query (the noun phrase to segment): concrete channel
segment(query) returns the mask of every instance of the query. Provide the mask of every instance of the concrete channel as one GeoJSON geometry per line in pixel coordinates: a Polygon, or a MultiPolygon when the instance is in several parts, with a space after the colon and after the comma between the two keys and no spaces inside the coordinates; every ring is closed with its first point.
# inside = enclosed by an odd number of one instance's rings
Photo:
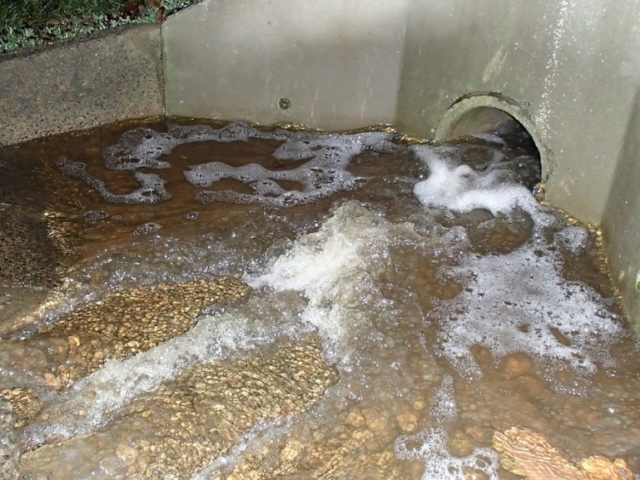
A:
{"type": "Polygon", "coordinates": [[[344,130],[388,123],[409,135],[442,140],[490,129],[505,121],[518,121],[530,134],[540,152],[548,201],[580,220],[602,227],[611,269],[622,294],[624,306],[636,325],[640,324],[640,194],[640,112],[639,1],[587,0],[555,0],[551,2],[418,0],[287,1],[206,0],[167,19],[161,26],[137,26],[57,47],[4,58],[0,63],[0,143],[9,144],[56,133],[88,128],[123,119],[162,115],[243,120],[264,124],[287,122],[325,130],[344,130]]]}

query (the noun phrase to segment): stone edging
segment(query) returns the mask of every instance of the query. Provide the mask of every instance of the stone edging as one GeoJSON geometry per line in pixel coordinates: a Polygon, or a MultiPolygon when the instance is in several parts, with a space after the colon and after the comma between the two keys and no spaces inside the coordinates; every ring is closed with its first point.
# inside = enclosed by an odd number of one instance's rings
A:
{"type": "Polygon", "coordinates": [[[0,130],[0,144],[12,144],[48,135],[89,128],[131,118],[158,116],[163,113],[161,25],[151,24],[125,27],[86,39],[82,39],[51,48],[45,48],[21,55],[8,56],[0,62],[0,116],[3,120],[0,130]]]}

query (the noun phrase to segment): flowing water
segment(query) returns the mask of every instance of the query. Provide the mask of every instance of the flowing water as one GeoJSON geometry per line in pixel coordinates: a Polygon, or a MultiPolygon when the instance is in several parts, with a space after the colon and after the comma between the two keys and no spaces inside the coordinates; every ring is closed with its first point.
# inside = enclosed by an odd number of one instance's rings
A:
{"type": "Polygon", "coordinates": [[[326,134],[279,129],[257,129],[236,122],[225,126],[182,121],[121,124],[7,148],[2,153],[2,276],[0,390],[12,405],[22,450],[22,470],[27,478],[72,479],[96,478],[257,479],[277,478],[396,479],[520,478],[502,469],[491,443],[493,434],[514,426],[535,429],[572,461],[595,454],[625,459],[633,471],[640,473],[640,356],[635,338],[620,311],[602,259],[596,234],[536,200],[530,192],[539,179],[539,162],[523,131],[484,134],[446,145],[411,144],[390,131],[326,134]]]}

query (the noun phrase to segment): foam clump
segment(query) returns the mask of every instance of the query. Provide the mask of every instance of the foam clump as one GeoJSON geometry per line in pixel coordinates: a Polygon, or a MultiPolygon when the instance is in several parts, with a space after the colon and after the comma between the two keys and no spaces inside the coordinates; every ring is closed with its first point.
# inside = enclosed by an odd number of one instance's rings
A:
{"type": "Polygon", "coordinates": [[[457,409],[454,392],[453,381],[453,377],[450,375],[445,375],[443,378],[439,387],[434,394],[430,411],[431,415],[439,421],[437,422],[444,422],[452,420],[457,415],[457,409]]]}
{"type": "Polygon", "coordinates": [[[159,156],[170,152],[175,146],[175,139],[170,135],[159,133],[149,128],[138,128],[133,130],[125,132],[116,144],[106,147],[103,151],[103,157],[106,168],[117,170],[134,170],[141,167],[156,169],[170,168],[170,163],[156,160],[159,156]]]}
{"type": "Polygon", "coordinates": [[[483,132],[475,133],[470,136],[476,138],[482,140],[486,142],[504,146],[506,143],[503,138],[496,134],[483,132]]]}
{"type": "Polygon", "coordinates": [[[223,179],[234,179],[248,185],[254,193],[240,193],[232,190],[216,191],[202,190],[195,197],[203,203],[226,201],[238,203],[264,203],[282,207],[311,202],[339,191],[349,190],[356,186],[358,180],[346,168],[351,158],[367,149],[379,151],[388,151],[394,148],[391,135],[384,132],[370,132],[348,135],[330,134],[324,135],[278,130],[271,132],[263,132],[243,123],[234,122],[218,129],[205,125],[168,125],[167,132],[159,132],[147,127],[136,128],[121,135],[118,142],[105,148],[103,152],[104,165],[111,170],[133,170],[142,187],[127,195],[116,195],[110,192],[104,182],[86,171],[86,164],[62,159],[58,164],[63,173],[83,180],[100,193],[105,200],[112,203],[155,203],[170,198],[170,194],[164,190],[164,182],[158,175],[140,172],[139,168],[162,169],[171,168],[170,163],[159,158],[169,154],[179,145],[198,142],[224,142],[247,141],[253,138],[274,140],[283,142],[272,155],[279,160],[309,160],[295,169],[271,171],[257,164],[252,164],[236,167],[218,161],[192,166],[183,173],[188,182],[197,187],[206,188],[223,179]],[[290,190],[283,188],[279,181],[297,183],[301,188],[290,190]]]}
{"type": "Polygon", "coordinates": [[[414,187],[414,193],[424,206],[450,210],[455,212],[466,213],[476,209],[486,209],[494,215],[502,214],[509,215],[515,208],[525,211],[538,223],[548,223],[548,218],[541,210],[534,196],[522,185],[509,181],[499,169],[491,168],[484,172],[476,172],[470,166],[462,164],[444,156],[438,149],[427,145],[412,146],[413,153],[424,162],[430,171],[429,177],[425,180],[418,182],[414,187]]]}
{"type": "Polygon", "coordinates": [[[586,228],[579,226],[567,226],[567,227],[555,234],[555,240],[572,253],[580,253],[586,249],[589,239],[589,233],[586,228]]]}
{"type": "Polygon", "coordinates": [[[206,125],[180,125],[170,124],[166,133],[156,131],[147,127],[136,128],[122,134],[118,142],[105,148],[102,153],[106,168],[114,170],[131,170],[140,184],[140,188],[128,194],[116,195],[111,192],[103,181],[87,172],[86,164],[82,162],[73,162],[63,158],[59,160],[58,167],[65,174],[82,180],[93,188],[109,203],[142,204],[151,204],[170,199],[171,195],[164,189],[165,181],[155,174],[142,172],[139,168],[166,169],[171,167],[170,163],[159,159],[161,156],[170,154],[177,146],[189,143],[209,141],[223,142],[246,141],[251,138],[265,138],[282,137],[282,134],[265,133],[244,124],[236,122],[219,129],[206,125]]]}
{"type": "Polygon", "coordinates": [[[85,163],[81,162],[73,162],[63,158],[57,162],[58,168],[65,174],[71,177],[77,178],[82,180],[96,190],[106,202],[112,203],[129,204],[153,204],[170,199],[172,195],[167,192],[164,186],[166,182],[156,174],[137,171],[134,174],[136,179],[139,183],[140,187],[131,193],[125,194],[115,194],[111,192],[103,181],[87,172],[85,163]]]}
{"type": "MultiPolygon", "coordinates": [[[[318,232],[312,233],[298,239],[289,251],[275,259],[263,274],[256,276],[246,276],[245,281],[254,288],[267,287],[275,291],[293,290],[301,292],[310,301],[303,314],[303,320],[319,328],[322,335],[337,349],[343,348],[348,340],[348,319],[343,318],[343,308],[337,300],[345,297],[352,289],[346,283],[365,271],[366,263],[365,247],[369,244],[374,243],[380,235],[378,227],[379,219],[357,204],[349,204],[335,211],[334,216],[324,223],[318,232]]],[[[372,283],[362,277],[362,284],[372,283]]]]}
{"type": "Polygon", "coordinates": [[[284,143],[277,148],[273,154],[276,159],[294,161],[309,160],[303,164],[293,169],[283,170],[270,170],[256,164],[234,167],[221,162],[213,162],[192,166],[184,173],[185,177],[192,185],[205,188],[223,179],[228,178],[243,182],[252,189],[253,193],[249,194],[232,191],[202,191],[196,197],[205,204],[217,201],[229,201],[239,203],[262,203],[282,207],[311,202],[340,191],[348,190],[356,186],[357,180],[346,168],[353,157],[367,149],[386,151],[394,147],[390,135],[383,132],[371,132],[349,135],[313,135],[277,132],[271,135],[284,139],[284,143]],[[286,190],[278,182],[294,182],[300,186],[300,190],[286,190]]]}
{"type": "Polygon", "coordinates": [[[178,146],[183,144],[208,141],[224,142],[241,141],[246,141],[251,138],[260,138],[265,136],[262,132],[242,123],[235,122],[219,129],[206,125],[182,125],[170,124],[166,133],[156,131],[147,127],[141,127],[125,132],[116,143],[102,150],[106,168],[117,170],[135,170],[142,167],[156,169],[163,169],[171,166],[168,162],[158,160],[163,155],[168,155],[178,146]]]}
{"type": "Polygon", "coordinates": [[[459,480],[467,477],[464,472],[482,472],[490,479],[495,480],[499,479],[498,471],[499,465],[498,455],[490,448],[480,448],[475,450],[469,455],[465,457],[455,457],[448,452],[446,431],[439,427],[424,431],[416,435],[397,438],[395,446],[395,453],[398,458],[411,461],[422,461],[425,466],[421,480],[459,480]],[[418,448],[409,448],[407,443],[420,444],[418,448]]]}
{"type": "Polygon", "coordinates": [[[109,216],[107,212],[100,210],[90,210],[85,212],[84,216],[85,222],[90,223],[94,223],[108,218],[109,216]]]}
{"type": "Polygon", "coordinates": [[[162,225],[156,222],[147,222],[135,228],[132,232],[133,235],[145,235],[149,234],[154,233],[162,229],[162,225]]]}
{"type": "Polygon", "coordinates": [[[318,135],[298,134],[292,134],[273,154],[274,158],[281,160],[300,160],[315,157],[318,150],[322,150],[320,155],[330,160],[332,156],[339,161],[341,156],[340,151],[354,155],[367,148],[379,151],[388,151],[392,149],[391,135],[385,132],[365,132],[351,135],[337,134],[318,135]]]}
{"type": "Polygon", "coordinates": [[[613,361],[609,354],[609,347],[624,334],[615,315],[609,312],[600,296],[590,287],[582,283],[566,281],[560,274],[562,262],[559,253],[532,242],[507,255],[470,256],[459,265],[446,273],[465,287],[455,299],[441,302],[432,314],[444,319],[444,324],[439,329],[436,343],[439,354],[447,358],[453,367],[465,378],[477,378],[483,374],[470,353],[472,345],[480,345],[490,350],[496,360],[514,352],[524,352],[536,358],[554,362],[563,362],[583,374],[592,374],[599,362],[609,366],[613,361]]]}
{"type": "MultiPolygon", "coordinates": [[[[560,226],[559,220],[538,204],[530,192],[501,171],[496,159],[481,173],[466,165],[460,164],[434,146],[415,146],[411,149],[429,168],[431,176],[415,185],[414,192],[424,206],[465,213],[478,208],[489,210],[493,215],[511,215],[516,209],[530,214],[536,229],[533,239],[513,252],[502,255],[477,256],[466,253],[459,266],[450,268],[445,274],[463,287],[455,299],[440,302],[430,315],[442,322],[437,334],[436,351],[447,359],[460,375],[469,379],[478,378],[483,374],[469,351],[476,344],[487,348],[497,360],[513,352],[523,352],[547,362],[569,366],[582,375],[593,374],[598,364],[611,365],[609,348],[623,333],[615,315],[609,312],[602,298],[586,284],[566,281],[562,276],[562,257],[544,241],[545,227],[560,226]]],[[[586,249],[589,236],[585,228],[565,225],[555,236],[555,240],[574,254],[586,249]]]]}

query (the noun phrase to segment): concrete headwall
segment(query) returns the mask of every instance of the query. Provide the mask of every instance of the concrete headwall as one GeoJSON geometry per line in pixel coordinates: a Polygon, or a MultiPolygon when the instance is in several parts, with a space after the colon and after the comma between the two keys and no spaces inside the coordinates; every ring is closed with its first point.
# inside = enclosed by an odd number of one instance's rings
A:
{"type": "Polygon", "coordinates": [[[612,272],[621,290],[626,309],[640,326],[640,293],[634,289],[640,266],[640,115],[636,102],[640,79],[640,1],[599,0],[538,2],[503,0],[479,0],[472,2],[444,0],[411,0],[408,9],[404,59],[395,125],[410,134],[446,136],[447,125],[451,125],[467,111],[493,103],[521,121],[534,137],[543,157],[547,197],[551,202],[579,219],[603,226],[612,272]],[[458,102],[459,98],[474,92],[492,92],[508,98],[507,108],[489,96],[458,102]]]}
{"type": "Polygon", "coordinates": [[[495,92],[510,98],[527,110],[548,156],[547,194],[550,201],[583,220],[597,224],[601,221],[632,106],[631,101],[640,77],[639,32],[640,1],[601,0],[534,2],[503,0],[479,0],[472,2],[444,0],[410,0],[405,51],[396,122],[401,129],[417,135],[432,135],[445,111],[462,96],[474,92],[495,92]]]}
{"type": "Polygon", "coordinates": [[[407,0],[325,0],[273,0],[268,2],[251,0],[210,0],[187,9],[168,19],[163,26],[164,39],[167,113],[173,115],[228,119],[243,119],[265,124],[291,122],[315,128],[339,130],[375,124],[394,123],[401,68],[407,0]]]}
{"type": "Polygon", "coordinates": [[[156,25],[147,25],[126,28],[89,39],[71,42],[67,45],[40,50],[34,53],[17,56],[0,61],[0,144],[10,144],[48,135],[93,127],[125,119],[161,115],[163,111],[162,70],[160,27],[156,25]]]}

